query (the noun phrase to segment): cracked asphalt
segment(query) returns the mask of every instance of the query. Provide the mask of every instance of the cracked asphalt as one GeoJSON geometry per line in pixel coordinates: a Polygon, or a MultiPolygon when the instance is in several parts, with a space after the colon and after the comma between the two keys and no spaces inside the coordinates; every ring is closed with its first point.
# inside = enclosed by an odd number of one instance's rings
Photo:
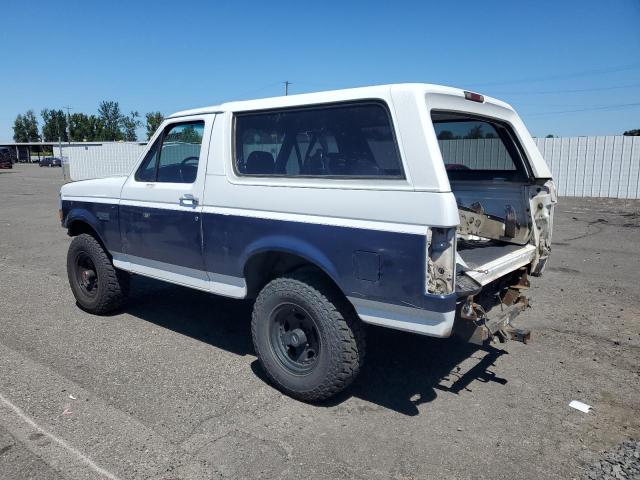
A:
{"type": "Polygon", "coordinates": [[[87,314],[76,306],[66,280],[65,260],[69,239],[57,221],[57,193],[63,179],[60,170],[19,164],[12,171],[0,171],[0,474],[3,479],[71,479],[352,478],[375,479],[452,478],[556,479],[583,478],[592,464],[627,440],[640,440],[640,201],[562,198],[556,210],[553,255],[543,278],[532,279],[531,307],[515,323],[532,328],[533,341],[529,346],[514,342],[483,348],[368,327],[368,357],[362,374],[350,390],[327,403],[312,406],[287,398],[266,384],[252,349],[249,328],[251,305],[138,277],[134,279],[130,304],[122,311],[104,318],[87,314]],[[567,407],[572,399],[594,406],[588,415],[567,407]]]}

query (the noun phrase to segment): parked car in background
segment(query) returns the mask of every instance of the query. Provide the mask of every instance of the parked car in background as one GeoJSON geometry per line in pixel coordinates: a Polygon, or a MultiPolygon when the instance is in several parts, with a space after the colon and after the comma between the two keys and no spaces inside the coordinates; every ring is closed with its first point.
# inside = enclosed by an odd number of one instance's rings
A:
{"type": "Polygon", "coordinates": [[[62,161],[60,158],[54,157],[46,157],[39,161],[40,168],[45,166],[50,167],[62,167],[62,161]]]}
{"type": "Polygon", "coordinates": [[[13,159],[11,150],[7,147],[0,147],[0,169],[11,169],[13,165],[13,159]]]}
{"type": "Polygon", "coordinates": [[[529,305],[526,295],[530,276],[540,276],[549,256],[556,193],[551,173],[518,114],[506,103],[464,90],[425,84],[399,84],[230,103],[176,113],[163,122],[130,175],[64,184],[60,196],[61,222],[73,238],[67,258],[68,281],[80,307],[101,315],[119,307],[128,292],[129,272],[228,297],[253,300],[252,337],[257,356],[272,384],[292,396],[309,402],[328,398],[348,386],[360,370],[365,354],[365,323],[436,337],[448,337],[453,333],[475,343],[511,339],[527,341],[529,331],[513,327],[510,322],[529,305]]]}

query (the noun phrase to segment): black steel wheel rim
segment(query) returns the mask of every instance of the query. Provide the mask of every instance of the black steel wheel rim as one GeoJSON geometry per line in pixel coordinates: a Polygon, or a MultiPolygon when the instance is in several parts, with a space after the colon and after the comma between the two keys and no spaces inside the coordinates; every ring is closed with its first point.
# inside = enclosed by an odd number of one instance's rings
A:
{"type": "Polygon", "coordinates": [[[290,372],[297,375],[307,375],[316,367],[321,351],[321,345],[319,332],[313,317],[303,308],[292,303],[282,303],[273,310],[269,318],[271,347],[276,357],[283,367],[290,372]]]}
{"type": "Polygon", "coordinates": [[[88,296],[94,296],[97,294],[98,286],[98,277],[96,268],[94,262],[88,254],[84,252],[80,252],[76,257],[75,265],[76,281],[82,292],[88,296]]]}

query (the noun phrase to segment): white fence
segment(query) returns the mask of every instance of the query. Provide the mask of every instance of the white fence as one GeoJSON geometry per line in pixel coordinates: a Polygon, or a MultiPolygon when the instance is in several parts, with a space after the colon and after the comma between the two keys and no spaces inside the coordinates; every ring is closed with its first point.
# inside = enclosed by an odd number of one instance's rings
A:
{"type": "MultiPolygon", "coordinates": [[[[585,137],[538,138],[534,139],[543,157],[551,169],[560,196],[627,198],[636,199],[640,198],[640,137],[622,136],[597,136],[585,137]]],[[[499,139],[454,139],[438,141],[446,163],[455,163],[472,168],[495,169],[512,169],[513,165],[506,150],[499,139]]]]}
{"type": "Polygon", "coordinates": [[[598,136],[596,137],[580,137],[540,138],[535,140],[542,155],[551,169],[560,195],[565,196],[625,198],[640,199],[640,136],[598,136]]]}
{"type": "MultiPolygon", "coordinates": [[[[127,175],[134,167],[146,144],[145,142],[114,142],[92,143],[81,143],[62,144],[62,151],[59,155],[68,166],[69,176],[73,181],[122,175],[127,175]]],[[[55,147],[53,152],[58,152],[60,147],[55,147]]]]}
{"type": "Polygon", "coordinates": [[[477,169],[516,170],[506,148],[499,138],[481,139],[461,139],[439,140],[439,144],[443,158],[447,164],[456,164],[463,165],[472,169],[477,169]]]}
{"type": "MultiPolygon", "coordinates": [[[[561,196],[572,196],[624,198],[640,198],[640,137],[621,136],[538,138],[534,140],[550,168],[561,196]]],[[[131,171],[146,145],[141,142],[106,142],[102,143],[87,143],[63,144],[60,156],[68,161],[71,181],[127,174],[131,171]]],[[[506,152],[496,139],[462,139],[439,142],[447,159],[470,166],[486,165],[486,168],[506,168],[506,152]]]]}

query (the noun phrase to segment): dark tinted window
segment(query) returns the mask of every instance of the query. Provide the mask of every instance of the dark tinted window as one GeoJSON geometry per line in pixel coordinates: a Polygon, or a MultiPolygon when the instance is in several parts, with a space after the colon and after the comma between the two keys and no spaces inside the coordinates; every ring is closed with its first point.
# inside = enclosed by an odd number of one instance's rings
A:
{"type": "Polygon", "coordinates": [[[156,179],[157,155],[157,148],[160,141],[161,140],[157,140],[152,147],[147,153],[142,163],[138,169],[135,176],[136,181],[145,182],[154,182],[156,179]]]}
{"type": "Polygon", "coordinates": [[[449,114],[441,112],[432,114],[434,127],[445,166],[451,178],[495,178],[518,179],[522,177],[523,169],[522,162],[516,142],[509,128],[501,123],[457,114],[449,114]]]}
{"type": "Polygon", "coordinates": [[[204,122],[198,121],[168,126],[163,135],[153,146],[138,169],[135,176],[137,181],[176,183],[193,183],[196,178],[204,127],[204,122]]]}
{"type": "Polygon", "coordinates": [[[236,142],[236,166],[239,174],[260,175],[298,176],[362,177],[402,177],[402,167],[389,115],[385,107],[379,104],[366,103],[279,111],[264,113],[240,114],[236,116],[235,136],[236,142]]]}

